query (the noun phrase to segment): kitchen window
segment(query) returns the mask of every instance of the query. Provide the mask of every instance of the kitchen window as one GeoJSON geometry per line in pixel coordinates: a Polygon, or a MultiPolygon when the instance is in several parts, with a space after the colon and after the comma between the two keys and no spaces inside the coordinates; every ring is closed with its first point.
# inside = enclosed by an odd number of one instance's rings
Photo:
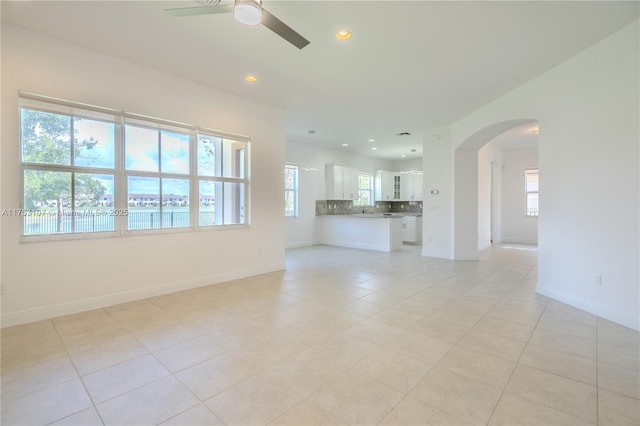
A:
{"type": "Polygon", "coordinates": [[[359,206],[369,206],[373,205],[373,175],[360,173],[358,176],[358,199],[354,201],[354,205],[359,206]]]}
{"type": "Polygon", "coordinates": [[[538,206],[539,196],[539,171],[536,167],[536,169],[529,169],[525,170],[525,181],[526,203],[526,216],[538,216],[539,212],[538,206]]]}
{"type": "Polygon", "coordinates": [[[23,236],[31,240],[70,237],[77,234],[109,234],[178,228],[193,229],[221,225],[241,225],[247,223],[249,141],[243,138],[200,129],[194,126],[24,93],[20,93],[22,204],[20,209],[3,209],[3,215],[19,215],[23,217],[23,236]]]}
{"type": "Polygon", "coordinates": [[[293,164],[285,164],[285,217],[298,217],[298,166],[293,164]]]}

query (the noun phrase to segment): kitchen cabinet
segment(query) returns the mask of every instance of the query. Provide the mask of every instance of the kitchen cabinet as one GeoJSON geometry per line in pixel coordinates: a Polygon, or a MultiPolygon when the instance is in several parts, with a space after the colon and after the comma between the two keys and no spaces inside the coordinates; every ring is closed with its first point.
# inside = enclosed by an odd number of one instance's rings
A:
{"type": "Polygon", "coordinates": [[[387,171],[379,170],[375,172],[374,179],[374,195],[375,201],[401,201],[401,176],[399,173],[387,171]]]}
{"type": "Polygon", "coordinates": [[[331,200],[351,200],[358,199],[358,170],[353,168],[348,167],[335,164],[326,164],[326,199],[331,200]]]}
{"type": "Polygon", "coordinates": [[[420,171],[420,173],[409,173],[403,174],[401,182],[402,186],[401,195],[401,199],[404,201],[423,201],[423,175],[420,171]]]}
{"type": "Polygon", "coordinates": [[[326,245],[390,252],[401,248],[403,243],[402,238],[402,218],[395,216],[352,214],[354,215],[332,215],[318,216],[319,242],[326,245]]]}
{"type": "Polygon", "coordinates": [[[422,216],[404,216],[402,219],[402,239],[404,243],[413,244],[420,244],[422,241],[422,216]]]}

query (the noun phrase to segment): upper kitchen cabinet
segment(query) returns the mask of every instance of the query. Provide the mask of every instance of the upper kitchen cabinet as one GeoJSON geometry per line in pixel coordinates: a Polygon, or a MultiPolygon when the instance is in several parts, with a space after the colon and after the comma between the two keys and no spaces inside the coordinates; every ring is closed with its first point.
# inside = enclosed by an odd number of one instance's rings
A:
{"type": "Polygon", "coordinates": [[[404,201],[423,201],[423,173],[419,172],[408,173],[402,174],[401,187],[401,199],[404,201]]]}
{"type": "Polygon", "coordinates": [[[375,172],[374,195],[375,201],[401,201],[401,176],[399,173],[387,171],[379,170],[375,172]]]}
{"type": "Polygon", "coordinates": [[[353,200],[358,198],[358,170],[353,168],[343,166],[335,164],[326,164],[326,198],[329,200],[353,200]]]}

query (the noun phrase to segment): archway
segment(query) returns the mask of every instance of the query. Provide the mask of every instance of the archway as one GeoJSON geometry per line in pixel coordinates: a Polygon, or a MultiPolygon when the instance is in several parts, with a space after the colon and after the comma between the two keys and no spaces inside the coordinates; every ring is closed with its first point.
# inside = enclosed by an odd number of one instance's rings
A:
{"type": "Polygon", "coordinates": [[[501,134],[522,125],[538,123],[536,119],[513,119],[492,124],[475,132],[460,144],[454,153],[454,260],[474,260],[478,258],[479,252],[479,236],[478,217],[479,213],[478,164],[478,154],[481,148],[501,134]]]}

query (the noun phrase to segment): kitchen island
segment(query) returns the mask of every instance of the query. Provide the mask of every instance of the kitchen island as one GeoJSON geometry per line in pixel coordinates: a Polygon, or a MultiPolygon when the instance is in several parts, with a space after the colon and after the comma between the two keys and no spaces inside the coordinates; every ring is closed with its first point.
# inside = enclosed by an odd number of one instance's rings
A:
{"type": "Polygon", "coordinates": [[[326,215],[318,216],[319,238],[321,244],[337,246],[390,252],[401,248],[403,243],[402,230],[402,216],[378,214],[364,214],[338,215],[326,215]]]}

